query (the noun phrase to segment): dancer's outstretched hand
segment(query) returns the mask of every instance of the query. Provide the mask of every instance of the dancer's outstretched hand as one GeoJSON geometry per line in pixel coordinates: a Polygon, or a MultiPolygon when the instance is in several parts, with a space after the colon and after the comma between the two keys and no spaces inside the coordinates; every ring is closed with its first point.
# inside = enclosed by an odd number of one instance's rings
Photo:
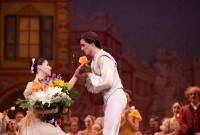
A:
{"type": "Polygon", "coordinates": [[[82,64],[76,69],[75,74],[75,76],[79,78],[81,77],[80,70],[81,68],[82,70],[83,64],[82,64]]]}
{"type": "Polygon", "coordinates": [[[89,71],[84,70],[86,69],[90,69],[90,66],[86,64],[81,64],[77,69],[75,72],[76,77],[80,78],[85,79],[88,77],[89,73],[92,73],[89,71]]]}

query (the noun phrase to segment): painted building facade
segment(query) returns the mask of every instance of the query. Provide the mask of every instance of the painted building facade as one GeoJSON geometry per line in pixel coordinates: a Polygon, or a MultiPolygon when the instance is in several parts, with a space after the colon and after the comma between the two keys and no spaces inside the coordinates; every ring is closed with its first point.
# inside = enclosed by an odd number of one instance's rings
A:
{"type": "MultiPolygon", "coordinates": [[[[1,0],[0,5],[0,91],[0,112],[15,104],[16,99],[23,96],[23,92],[28,81],[32,81],[35,76],[29,73],[28,62],[33,57],[46,57],[53,69],[52,73],[61,73],[65,80],[69,80],[78,66],[78,60],[80,56],[84,55],[77,41],[77,36],[87,31],[96,31],[102,40],[102,48],[112,54],[117,62],[120,76],[124,87],[133,91],[133,99],[132,103],[140,112],[143,118],[141,125],[141,130],[147,129],[148,124],[148,119],[151,114],[156,114],[162,117],[171,115],[170,108],[172,102],[177,100],[186,103],[183,93],[188,86],[195,85],[200,85],[200,58],[180,59],[174,52],[168,52],[163,49],[158,49],[155,53],[155,57],[151,64],[144,64],[137,60],[136,56],[136,51],[129,47],[126,52],[122,52],[122,43],[121,38],[120,25],[114,23],[109,15],[103,12],[98,12],[87,18],[80,12],[70,8],[70,4],[69,0],[32,0],[28,3],[27,0],[1,0]]],[[[103,103],[101,94],[93,95],[87,91],[84,85],[84,80],[79,80],[75,87],[79,90],[79,96],[76,102],[71,108],[71,114],[67,117],[65,117],[64,122],[68,120],[70,115],[75,116],[82,118],[89,114],[99,116],[103,116],[103,103]]]]}

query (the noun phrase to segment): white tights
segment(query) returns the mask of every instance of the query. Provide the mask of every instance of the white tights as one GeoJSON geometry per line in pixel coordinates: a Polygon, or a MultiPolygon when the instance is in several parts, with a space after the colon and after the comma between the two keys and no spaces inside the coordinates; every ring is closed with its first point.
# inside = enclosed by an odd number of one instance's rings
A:
{"type": "Polygon", "coordinates": [[[118,135],[120,124],[121,117],[122,113],[126,106],[127,102],[126,96],[123,90],[121,89],[117,89],[108,99],[105,103],[106,107],[105,109],[104,122],[103,135],[118,135]]]}

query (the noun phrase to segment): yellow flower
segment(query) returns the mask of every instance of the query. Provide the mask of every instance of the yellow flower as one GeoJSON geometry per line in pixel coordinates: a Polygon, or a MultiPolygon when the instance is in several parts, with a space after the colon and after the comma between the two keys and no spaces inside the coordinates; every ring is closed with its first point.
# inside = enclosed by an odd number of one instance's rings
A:
{"type": "Polygon", "coordinates": [[[64,85],[64,81],[62,80],[55,79],[54,82],[55,85],[59,86],[63,86],[64,85]]]}
{"type": "Polygon", "coordinates": [[[79,58],[79,63],[84,64],[88,63],[88,60],[86,56],[83,56],[79,58]]]}
{"type": "Polygon", "coordinates": [[[51,79],[48,85],[49,87],[53,87],[54,85],[51,79]]]}
{"type": "Polygon", "coordinates": [[[70,82],[66,82],[65,84],[67,88],[68,87],[72,85],[70,82]]]}

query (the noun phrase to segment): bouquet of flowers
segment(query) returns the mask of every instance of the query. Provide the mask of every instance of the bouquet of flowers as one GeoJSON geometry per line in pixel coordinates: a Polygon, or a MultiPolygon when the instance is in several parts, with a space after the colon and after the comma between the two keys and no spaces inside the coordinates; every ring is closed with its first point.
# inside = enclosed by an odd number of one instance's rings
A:
{"type": "Polygon", "coordinates": [[[79,70],[79,73],[82,74],[88,72],[92,71],[91,70],[91,69],[87,64],[91,61],[88,60],[86,56],[83,56],[79,58],[79,63],[83,64],[83,68],[79,70]]]}
{"type": "Polygon", "coordinates": [[[54,118],[60,117],[65,106],[69,106],[75,101],[77,94],[77,93],[74,89],[68,90],[69,85],[71,85],[67,82],[64,82],[62,79],[61,75],[59,75],[53,74],[51,78],[48,77],[43,80],[39,80],[38,82],[33,82],[32,87],[32,94],[30,95],[25,99],[21,99],[19,98],[16,103],[20,105],[18,106],[24,109],[29,108],[44,109],[48,109],[59,108],[59,112],[55,114],[46,114],[42,116],[44,120],[50,120],[54,118]]]}

